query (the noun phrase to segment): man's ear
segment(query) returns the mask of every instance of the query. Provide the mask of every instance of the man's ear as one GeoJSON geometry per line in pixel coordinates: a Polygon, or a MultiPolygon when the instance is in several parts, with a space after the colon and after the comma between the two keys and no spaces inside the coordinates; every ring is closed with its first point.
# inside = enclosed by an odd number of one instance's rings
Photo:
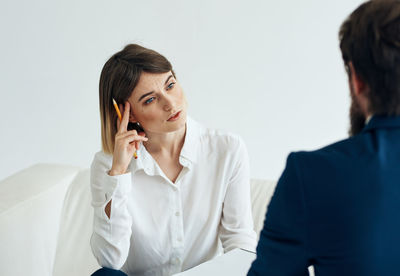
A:
{"type": "Polygon", "coordinates": [[[349,66],[350,74],[350,84],[351,86],[352,84],[354,93],[358,96],[361,95],[365,95],[367,91],[367,84],[363,81],[359,75],[355,70],[354,65],[350,61],[348,65],[349,66]]]}
{"type": "Polygon", "coordinates": [[[362,80],[362,79],[359,74],[355,71],[354,65],[350,62],[349,61],[350,78],[349,82],[352,87],[352,91],[354,98],[358,103],[360,107],[366,118],[370,115],[371,115],[369,109],[370,107],[369,98],[367,94],[369,92],[369,88],[366,82],[362,80]]]}

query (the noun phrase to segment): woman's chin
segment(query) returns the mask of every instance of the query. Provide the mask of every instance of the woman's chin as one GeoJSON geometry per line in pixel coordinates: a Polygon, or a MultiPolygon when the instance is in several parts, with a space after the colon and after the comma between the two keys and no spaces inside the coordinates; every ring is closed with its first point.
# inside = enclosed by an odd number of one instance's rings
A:
{"type": "Polygon", "coordinates": [[[182,114],[180,114],[179,118],[173,121],[167,121],[167,125],[170,130],[169,132],[172,132],[182,130],[180,129],[185,128],[187,119],[185,114],[182,111],[182,114]]]}

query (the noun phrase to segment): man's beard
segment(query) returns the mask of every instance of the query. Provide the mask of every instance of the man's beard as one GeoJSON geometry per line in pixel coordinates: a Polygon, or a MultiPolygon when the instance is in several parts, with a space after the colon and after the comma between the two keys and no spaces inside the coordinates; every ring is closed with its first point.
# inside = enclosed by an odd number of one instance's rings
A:
{"type": "Polygon", "coordinates": [[[359,134],[365,126],[365,123],[366,119],[363,113],[359,104],[353,95],[353,91],[351,91],[351,104],[349,118],[350,116],[350,124],[349,135],[352,136],[359,134]]]}

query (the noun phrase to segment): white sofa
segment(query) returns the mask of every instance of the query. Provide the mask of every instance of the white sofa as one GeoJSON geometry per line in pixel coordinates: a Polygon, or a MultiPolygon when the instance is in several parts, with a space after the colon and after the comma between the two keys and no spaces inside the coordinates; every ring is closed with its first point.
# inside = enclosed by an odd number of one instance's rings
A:
{"type": "MultiPolygon", "coordinates": [[[[91,252],[89,241],[92,229],[92,217],[93,213],[90,201],[89,169],[63,165],[49,164],[37,164],[13,175],[0,182],[0,276],[51,276],[80,276],[89,275],[99,267],[91,252]]],[[[276,182],[263,180],[251,180],[252,205],[256,233],[262,228],[267,205],[275,187],[276,182]]]]}

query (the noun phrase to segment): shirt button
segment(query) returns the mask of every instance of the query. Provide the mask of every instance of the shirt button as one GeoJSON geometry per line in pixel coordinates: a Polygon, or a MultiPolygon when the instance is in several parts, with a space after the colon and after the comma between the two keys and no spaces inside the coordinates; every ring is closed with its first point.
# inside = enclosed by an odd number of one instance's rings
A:
{"type": "Polygon", "coordinates": [[[179,258],[174,258],[173,261],[174,264],[179,264],[180,262],[179,258]]]}
{"type": "Polygon", "coordinates": [[[182,242],[182,238],[180,236],[177,240],[180,242],[182,242]]]}
{"type": "Polygon", "coordinates": [[[177,211],[175,214],[175,216],[180,216],[180,212],[177,211]]]}

